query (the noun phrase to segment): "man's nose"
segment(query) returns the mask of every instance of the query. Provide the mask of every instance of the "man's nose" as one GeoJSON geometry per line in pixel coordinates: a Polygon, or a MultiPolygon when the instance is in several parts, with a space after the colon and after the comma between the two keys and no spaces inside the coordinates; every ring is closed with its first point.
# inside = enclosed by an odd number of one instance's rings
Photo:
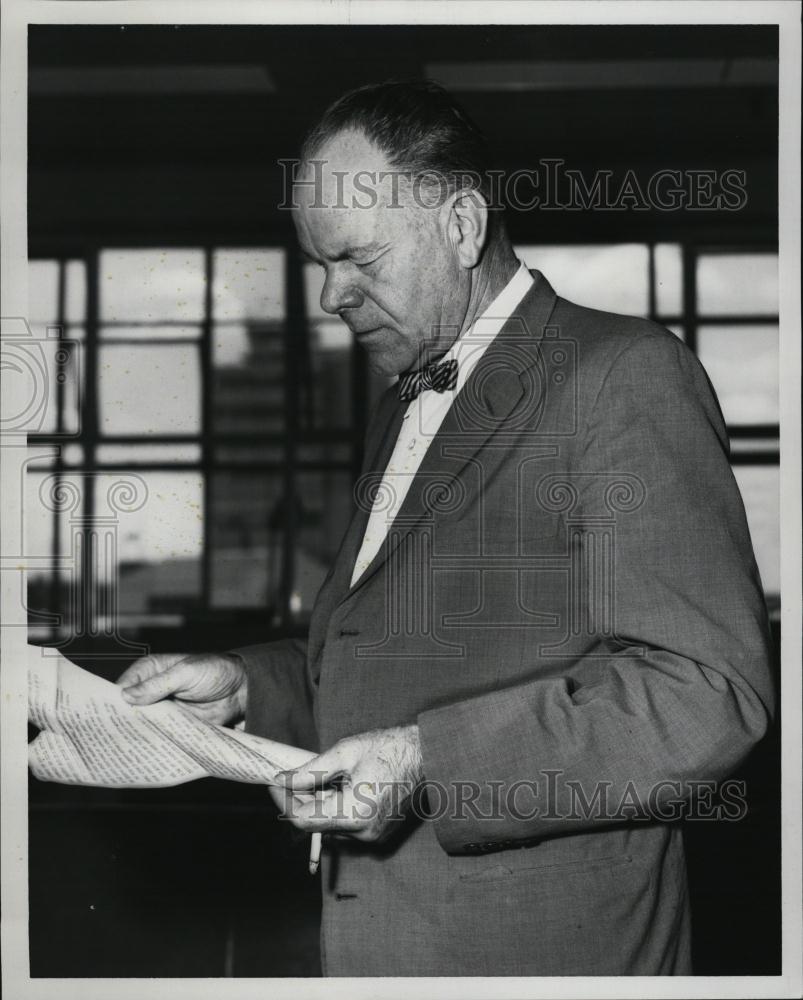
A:
{"type": "Polygon", "coordinates": [[[348,276],[342,274],[338,275],[332,268],[327,274],[321,294],[320,303],[323,310],[329,314],[336,315],[343,309],[359,307],[363,302],[363,295],[354,285],[348,276]]]}

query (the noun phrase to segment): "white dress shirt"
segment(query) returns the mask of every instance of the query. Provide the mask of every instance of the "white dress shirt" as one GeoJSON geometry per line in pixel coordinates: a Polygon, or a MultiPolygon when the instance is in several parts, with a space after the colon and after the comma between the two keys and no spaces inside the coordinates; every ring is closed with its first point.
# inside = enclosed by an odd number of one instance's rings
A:
{"type": "Polygon", "coordinates": [[[434,390],[424,390],[408,404],[394,449],[386,469],[369,518],[362,544],[356,559],[350,586],[355,584],[379,550],[405,498],[411,483],[433,438],[439,429],[455,398],[490,344],[500,331],[534,282],[524,263],[493,301],[465,332],[458,337],[439,362],[456,358],[458,362],[457,380],[454,389],[440,393],[434,390]]]}

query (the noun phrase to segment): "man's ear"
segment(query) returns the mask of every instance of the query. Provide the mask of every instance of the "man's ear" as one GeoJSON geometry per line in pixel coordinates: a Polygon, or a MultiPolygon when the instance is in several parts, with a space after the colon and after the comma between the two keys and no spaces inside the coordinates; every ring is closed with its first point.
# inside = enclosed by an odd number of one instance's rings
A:
{"type": "Polygon", "coordinates": [[[472,269],[479,263],[486,243],[488,231],[488,205],[481,193],[474,189],[463,189],[452,194],[445,202],[447,234],[451,246],[461,266],[472,269]]]}

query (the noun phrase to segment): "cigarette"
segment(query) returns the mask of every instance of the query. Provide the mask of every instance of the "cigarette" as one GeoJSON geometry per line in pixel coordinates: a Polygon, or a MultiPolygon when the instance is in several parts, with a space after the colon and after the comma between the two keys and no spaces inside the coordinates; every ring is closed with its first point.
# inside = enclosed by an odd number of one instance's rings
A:
{"type": "Polygon", "coordinates": [[[322,834],[319,832],[314,832],[311,837],[309,860],[309,873],[314,876],[318,871],[322,845],[322,834]]]}

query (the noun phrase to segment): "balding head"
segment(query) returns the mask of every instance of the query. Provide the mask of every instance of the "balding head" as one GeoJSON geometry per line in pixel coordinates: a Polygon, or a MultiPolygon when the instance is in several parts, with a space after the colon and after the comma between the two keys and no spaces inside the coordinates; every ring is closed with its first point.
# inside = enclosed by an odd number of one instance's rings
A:
{"type": "Polygon", "coordinates": [[[329,109],[308,136],[293,198],[295,224],[304,254],[324,268],[326,277],[321,298],[322,309],[344,319],[367,351],[372,369],[387,376],[399,374],[445,352],[464,327],[489,247],[492,214],[477,182],[477,161],[467,151],[478,150],[481,139],[442,89],[428,84],[383,84],[348,94],[329,109]]]}

